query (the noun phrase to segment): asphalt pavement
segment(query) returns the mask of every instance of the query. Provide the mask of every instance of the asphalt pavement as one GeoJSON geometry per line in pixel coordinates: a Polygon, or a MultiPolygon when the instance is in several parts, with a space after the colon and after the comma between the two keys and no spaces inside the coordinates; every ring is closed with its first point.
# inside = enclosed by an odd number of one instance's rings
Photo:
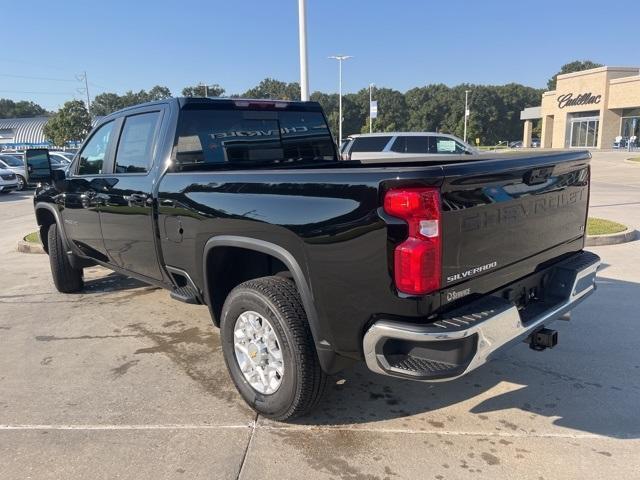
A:
{"type": "MultiPolygon", "coordinates": [[[[571,322],[555,322],[560,338],[558,347],[538,354],[520,344],[473,373],[454,382],[427,385],[374,375],[361,364],[332,379],[327,395],[314,415],[292,424],[273,422],[256,416],[237,395],[224,366],[217,330],[211,324],[206,307],[185,305],[170,299],[168,293],[97,267],[86,270],[87,288],[82,294],[64,295],[54,291],[46,255],[16,253],[17,240],[36,228],[30,192],[0,195],[0,446],[0,479],[237,479],[443,479],[473,478],[512,479],[639,478],[640,472],[640,241],[591,249],[603,258],[598,291],[574,311],[571,322]]],[[[591,215],[609,218],[640,228],[640,166],[623,163],[624,154],[594,153],[591,215]]]]}

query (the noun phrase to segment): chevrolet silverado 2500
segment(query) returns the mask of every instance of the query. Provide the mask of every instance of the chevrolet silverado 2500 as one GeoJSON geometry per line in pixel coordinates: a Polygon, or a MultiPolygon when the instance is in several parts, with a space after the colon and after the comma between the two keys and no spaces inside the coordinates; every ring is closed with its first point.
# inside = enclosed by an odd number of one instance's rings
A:
{"type": "Polygon", "coordinates": [[[270,418],[285,419],[305,414],[318,402],[329,375],[362,360],[374,372],[413,380],[440,381],[455,379],[479,367],[505,346],[524,340],[536,351],[555,345],[558,336],[547,324],[563,316],[594,291],[599,257],[583,250],[589,197],[590,155],[585,150],[496,157],[463,155],[444,158],[381,159],[368,162],[340,160],[324,115],[318,103],[226,99],[182,98],[131,107],[103,118],[85,141],[67,173],[53,169],[34,195],[35,212],[56,287],[61,292],[77,292],[83,288],[83,268],[97,264],[168,290],[174,299],[208,306],[213,323],[219,327],[224,356],[231,378],[247,404],[270,418]]]}

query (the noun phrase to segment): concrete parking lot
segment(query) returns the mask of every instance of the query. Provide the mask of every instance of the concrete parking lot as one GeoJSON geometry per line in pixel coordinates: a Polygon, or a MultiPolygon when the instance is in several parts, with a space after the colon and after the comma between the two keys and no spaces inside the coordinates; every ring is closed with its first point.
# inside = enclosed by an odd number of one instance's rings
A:
{"type": "MultiPolygon", "coordinates": [[[[0,196],[0,435],[0,479],[169,478],[263,479],[267,478],[410,479],[505,478],[514,479],[639,478],[640,462],[640,241],[591,249],[603,258],[598,292],[575,310],[571,322],[556,322],[561,341],[555,349],[536,354],[522,343],[467,377],[454,382],[438,384],[413,383],[379,376],[360,366],[336,376],[315,415],[290,425],[257,418],[236,392],[224,368],[217,330],[212,327],[206,307],[185,305],[171,300],[168,293],[95,267],[87,270],[87,289],[80,295],[57,294],[51,281],[47,256],[16,253],[17,240],[35,228],[30,192],[0,196]]],[[[640,229],[640,165],[624,164],[625,153],[594,153],[591,215],[614,219],[640,229]]]]}

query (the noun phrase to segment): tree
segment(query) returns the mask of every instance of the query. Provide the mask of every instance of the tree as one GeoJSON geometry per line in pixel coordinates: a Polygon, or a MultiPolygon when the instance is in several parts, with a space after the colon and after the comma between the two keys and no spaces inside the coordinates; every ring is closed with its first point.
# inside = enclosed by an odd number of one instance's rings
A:
{"type": "Polygon", "coordinates": [[[588,60],[577,60],[566,64],[562,66],[559,72],[554,75],[549,79],[547,84],[548,90],[553,90],[556,88],[557,76],[563,74],[577,72],[586,70],[594,68],[602,67],[604,65],[588,60]]]}
{"type": "Polygon", "coordinates": [[[219,97],[223,95],[226,89],[217,84],[208,84],[206,90],[204,85],[200,85],[186,87],[182,89],[182,95],[186,97],[219,97]]]}
{"type": "Polygon", "coordinates": [[[91,127],[91,119],[83,101],[77,100],[73,100],[65,103],[61,109],[44,125],[43,132],[46,138],[51,141],[54,145],[62,147],[69,141],[82,141],[90,131],[91,127]]]}
{"type": "MultiPolygon", "coordinates": [[[[408,112],[405,97],[402,93],[396,90],[387,88],[375,88],[374,98],[378,103],[378,115],[374,122],[375,131],[403,131],[407,129],[407,122],[408,112]]],[[[364,88],[357,93],[357,103],[359,107],[362,120],[360,131],[364,132],[368,132],[367,120],[369,113],[369,88],[364,88]]]]}
{"type": "Polygon", "coordinates": [[[102,116],[107,115],[124,107],[123,106],[122,97],[115,93],[110,93],[106,92],[100,94],[95,97],[91,105],[93,116],[102,116]]]}
{"type": "Polygon", "coordinates": [[[48,113],[42,106],[30,101],[20,101],[16,102],[10,99],[4,99],[0,99],[0,118],[14,118],[38,116],[42,116],[48,113]]]}
{"type": "Polygon", "coordinates": [[[109,92],[105,92],[100,94],[95,97],[91,105],[91,113],[95,116],[102,116],[107,115],[115,111],[131,106],[147,102],[160,100],[171,97],[171,91],[165,86],[156,85],[148,91],[141,90],[137,92],[128,91],[121,95],[109,92]]]}
{"type": "Polygon", "coordinates": [[[245,98],[266,99],[296,100],[300,100],[300,85],[296,82],[289,83],[276,80],[272,78],[266,78],[260,82],[257,86],[243,93],[241,96],[245,98]]]}

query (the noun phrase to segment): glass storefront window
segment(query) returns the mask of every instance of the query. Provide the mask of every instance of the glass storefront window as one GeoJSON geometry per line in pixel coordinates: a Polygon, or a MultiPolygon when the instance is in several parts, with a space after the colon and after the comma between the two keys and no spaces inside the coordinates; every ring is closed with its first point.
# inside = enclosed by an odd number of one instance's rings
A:
{"type": "Polygon", "coordinates": [[[631,117],[623,118],[622,121],[621,130],[620,134],[623,138],[628,139],[633,136],[640,137],[640,116],[635,117],[631,117]]]}
{"type": "Polygon", "coordinates": [[[570,131],[571,135],[570,142],[571,147],[597,147],[599,124],[599,119],[589,118],[582,118],[578,117],[578,118],[571,120],[571,127],[570,131]]]}

